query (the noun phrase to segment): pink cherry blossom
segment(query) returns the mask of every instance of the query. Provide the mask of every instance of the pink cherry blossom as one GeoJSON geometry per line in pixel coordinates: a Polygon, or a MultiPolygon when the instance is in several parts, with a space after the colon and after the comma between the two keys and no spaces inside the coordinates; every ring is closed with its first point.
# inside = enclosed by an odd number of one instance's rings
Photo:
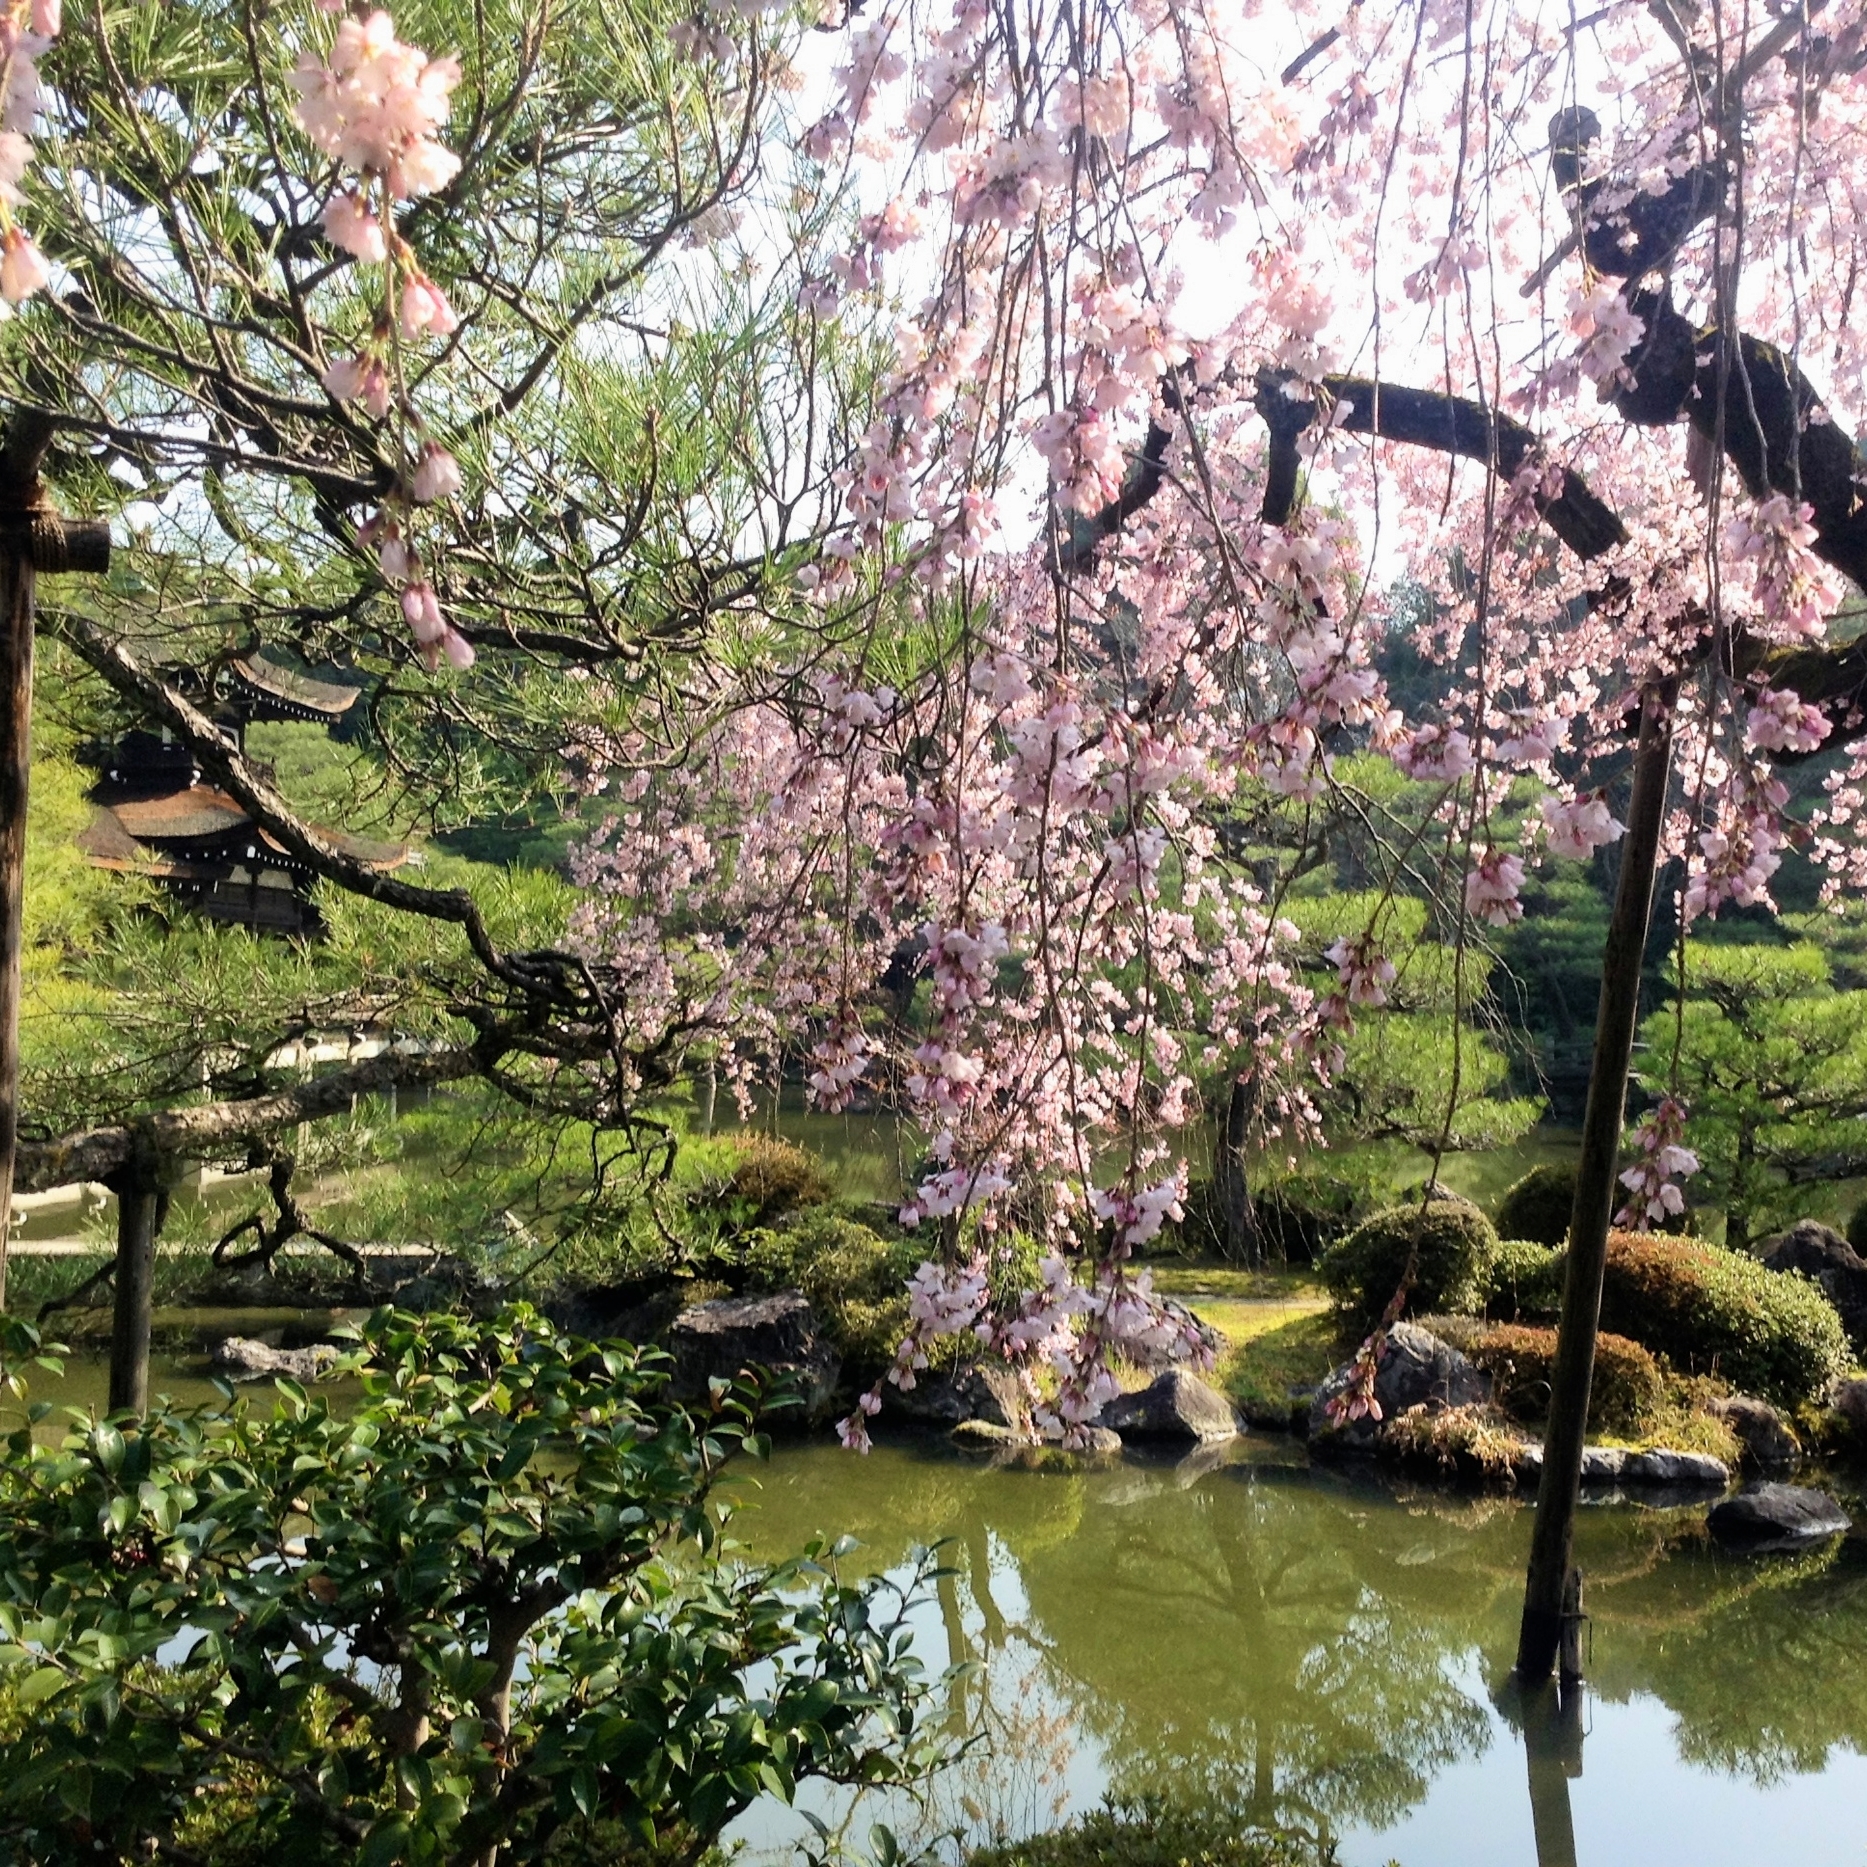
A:
{"type": "Polygon", "coordinates": [[[460,491],[464,483],[458,464],[453,455],[437,443],[429,442],[424,447],[409,489],[416,503],[427,504],[452,496],[460,491]]]}

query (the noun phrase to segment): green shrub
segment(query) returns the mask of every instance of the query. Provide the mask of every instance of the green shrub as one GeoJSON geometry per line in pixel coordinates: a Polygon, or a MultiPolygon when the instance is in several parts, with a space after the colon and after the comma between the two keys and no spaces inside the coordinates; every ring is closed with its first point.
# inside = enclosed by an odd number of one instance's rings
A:
{"type": "Polygon", "coordinates": [[[799,1213],[780,1226],[753,1232],[742,1259],[751,1286],[758,1290],[801,1289],[824,1320],[827,1333],[853,1373],[888,1363],[907,1326],[905,1283],[922,1253],[905,1240],[890,1240],[830,1207],[817,1206],[799,1213]]]}
{"type": "Polygon", "coordinates": [[[1565,1253],[1528,1239],[1510,1238],[1499,1241],[1486,1276],[1483,1312],[1504,1322],[1552,1317],[1560,1310],[1565,1253]]]}
{"type": "Polygon", "coordinates": [[[1407,1302],[1412,1311],[1472,1312],[1480,1307],[1498,1240],[1487,1218],[1468,1201],[1441,1197],[1419,1205],[1396,1206],[1372,1215],[1325,1254],[1317,1269],[1339,1308],[1360,1324],[1370,1324],[1383,1313],[1411,1263],[1412,1279],[1407,1302]]]}
{"type": "Polygon", "coordinates": [[[734,1141],[735,1160],[730,1173],[716,1191],[712,1203],[726,1208],[740,1224],[748,1228],[769,1226],[792,1213],[829,1202],[835,1188],[822,1164],[804,1149],[774,1137],[754,1134],[734,1141]]]}
{"type": "MultiPolygon", "coordinates": [[[[929,1564],[906,1587],[839,1580],[826,1542],[777,1567],[752,1566],[720,1550],[716,1474],[738,1446],[750,1445],[749,1395],[734,1393],[700,1423],[667,1400],[661,1355],[561,1336],[537,1313],[516,1307],[489,1321],[379,1312],[367,1323],[355,1365],[361,1392],[343,1406],[284,1381],[273,1395],[100,1422],[76,1414],[55,1447],[21,1424],[0,1445],[0,1860],[290,1862],[322,1867],[454,1861],[546,1862],[567,1817],[615,1822],[647,1859],[696,1860],[762,1791],[789,1799],[805,1782],[902,1783],[940,1759],[929,1740],[934,1685],[910,1659],[906,1634],[929,1564]]],[[[0,1317],[0,1356],[13,1373],[36,1345],[0,1317]]]]}
{"type": "Polygon", "coordinates": [[[1576,1171],[1574,1165],[1550,1163],[1533,1168],[1509,1188],[1502,1197],[1495,1216],[1496,1229],[1504,1237],[1533,1241],[1546,1247],[1561,1248],[1567,1241],[1575,1193],[1576,1171]]]}
{"type": "Polygon", "coordinates": [[[1847,1365],[1846,1337],[1834,1307],[1812,1282],[1796,1274],[1772,1272],[1750,1257],[1701,1242],[1647,1234],[1614,1233],[1609,1237],[1601,1326],[1640,1342],[1686,1373],[1718,1376],[1741,1390],[1792,1406],[1817,1398],[1847,1365]]]}
{"type": "MultiPolygon", "coordinates": [[[[1665,1401],[1665,1380],[1658,1363],[1645,1346],[1605,1331],[1598,1335],[1588,1418],[1589,1430],[1635,1436],[1645,1430],[1665,1401]]],[[[1546,1417],[1557,1339],[1555,1329],[1506,1324],[1488,1329],[1465,1347],[1469,1358],[1493,1378],[1495,1403],[1515,1418],[1537,1422],[1546,1417]]]]}
{"type": "Polygon", "coordinates": [[[1117,1804],[1077,1819],[1066,1828],[1013,1843],[973,1850],[966,1857],[966,1867],[1319,1867],[1324,1858],[1314,1841],[1297,1832],[1264,1827],[1224,1808],[1184,1808],[1153,1797],[1147,1801],[1117,1804]]]}

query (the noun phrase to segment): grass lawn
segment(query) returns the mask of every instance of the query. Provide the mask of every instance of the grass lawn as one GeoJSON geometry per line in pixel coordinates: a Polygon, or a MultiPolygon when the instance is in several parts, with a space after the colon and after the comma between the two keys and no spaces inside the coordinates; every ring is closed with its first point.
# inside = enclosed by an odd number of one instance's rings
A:
{"type": "Polygon", "coordinates": [[[1327,1298],[1313,1278],[1301,1271],[1251,1272],[1228,1265],[1175,1265],[1154,1267],[1154,1288],[1161,1294],[1177,1298],[1224,1337],[1226,1345],[1210,1377],[1254,1423],[1282,1425],[1289,1419],[1291,1388],[1315,1385],[1347,1355],[1327,1298]]]}

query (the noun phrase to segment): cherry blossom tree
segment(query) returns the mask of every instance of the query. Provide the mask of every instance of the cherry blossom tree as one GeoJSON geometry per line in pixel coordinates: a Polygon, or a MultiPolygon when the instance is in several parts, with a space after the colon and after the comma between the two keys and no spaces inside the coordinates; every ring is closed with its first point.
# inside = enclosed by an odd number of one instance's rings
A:
{"type": "MultiPolygon", "coordinates": [[[[908,1209],[947,1228],[895,1378],[907,1383],[933,1334],[965,1328],[1017,1350],[1039,1336],[1062,1368],[1065,1424],[1086,1420],[1119,1333],[1102,1320],[1139,1288],[1124,1262],[1176,1179],[1171,1142],[1198,1064],[1224,1067],[1262,1130],[1300,1128],[1342,1022],[1384,990],[1380,924],[1342,942],[1340,993],[1292,990],[1276,901],[1287,876],[1242,875],[1210,828],[1251,787],[1324,813],[1359,809],[1335,774],[1342,750],[1369,746],[1442,794],[1422,833],[1388,849],[1388,886],[1427,889],[1467,945],[1518,918],[1526,863],[1577,859],[1624,833],[1603,785],[1641,732],[1615,954],[1639,951],[1656,856],[1684,859],[1683,917],[1765,900],[1792,826],[1776,766],[1858,733],[1863,661],[1827,627],[1867,560],[1851,414],[1862,405],[1862,348],[1849,323],[1859,266],[1863,25],[1856,8],[1611,3],[1577,18],[1519,4],[1205,6],[1194,0],[966,0],[868,9],[844,23],[843,56],[800,152],[863,194],[858,239],[808,283],[803,304],[826,323],[878,297],[900,306],[896,361],[844,491],[844,526],[799,581],[824,611],[871,625],[783,688],[724,695],[702,750],[750,783],[709,827],[709,872],[683,878],[680,961],[652,960],[652,872],[668,835],[643,748],[617,748],[631,807],[591,862],[594,950],[703,972],[716,1028],[751,1032],[727,1004],[758,1002],[764,1040],[814,1043],[813,1090],[832,1106],[865,1079],[905,1096],[929,1132],[931,1165],[908,1209]],[[1430,597],[1419,639],[1457,672],[1433,718],[1402,717],[1373,670],[1401,574],[1430,597]],[[1016,1217],[1054,1245],[1042,1292],[994,1304],[979,1244],[1016,1217]],[[866,1015],[903,976],[925,979],[929,1000],[886,1057],[866,1015]],[[1541,833],[1511,847],[1500,817],[1512,781],[1542,785],[1541,833]],[[746,862],[767,834],[783,839],[777,870],[746,862]],[[1096,1266],[1063,1298],[1065,1250],[1096,1266]]],[[[1609,1221],[1632,1009],[1596,1057],[1599,1230],[1609,1221]]],[[[1650,1209],[1691,1160],[1672,1105],[1650,1122],[1630,1184],[1650,1209]]],[[[1849,839],[1867,763],[1840,772],[1818,833],[1837,888],[1859,875],[1849,839]]]]}

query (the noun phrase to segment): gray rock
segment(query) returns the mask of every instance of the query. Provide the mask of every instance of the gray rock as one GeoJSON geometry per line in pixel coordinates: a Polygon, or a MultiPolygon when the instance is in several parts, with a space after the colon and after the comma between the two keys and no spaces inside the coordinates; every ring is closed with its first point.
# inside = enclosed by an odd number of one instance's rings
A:
{"type": "Polygon", "coordinates": [[[1629,1456],[1623,1449],[1592,1446],[1584,1448],[1581,1465],[1581,1479],[1583,1483],[1600,1482],[1616,1482],[1622,1478],[1629,1456]]]}
{"type": "MultiPolygon", "coordinates": [[[[1179,1322],[1189,1335],[1197,1339],[1210,1353],[1217,1355],[1225,1346],[1224,1338],[1216,1329],[1197,1318],[1185,1305],[1175,1299],[1160,1299],[1159,1306],[1163,1314],[1179,1322]]],[[[1155,1373],[1175,1365],[1180,1358],[1169,1351],[1149,1349],[1126,1350],[1132,1365],[1144,1372],[1155,1373]]]]}
{"type": "Polygon", "coordinates": [[[1120,1453],[1123,1448],[1123,1441],[1119,1432],[1103,1425],[1092,1425],[1084,1429],[1085,1436],[1084,1443],[1078,1450],[1101,1456],[1120,1453]]]}
{"type": "Polygon", "coordinates": [[[1200,1442],[1225,1440],[1236,1436],[1240,1427],[1229,1400],[1185,1369],[1170,1368],[1143,1391],[1118,1396],[1103,1408],[1100,1423],[1130,1438],[1200,1442]]]}
{"type": "Polygon", "coordinates": [[[1740,1463],[1745,1469],[1769,1472],[1793,1469],[1801,1460],[1801,1445],[1779,1413],[1764,1400],[1745,1395],[1734,1395],[1710,1401],[1705,1411],[1729,1425],[1740,1443],[1740,1463]]]}
{"type": "Polygon", "coordinates": [[[328,1342],[295,1349],[275,1348],[253,1338],[229,1337],[216,1344],[209,1355],[213,1369],[234,1381],[279,1378],[305,1382],[317,1380],[339,1356],[339,1350],[328,1342]]]}
{"type": "Polygon", "coordinates": [[[912,1389],[885,1389],[885,1406],[901,1416],[936,1426],[954,1427],[965,1421],[978,1421],[1011,1429],[1028,1437],[1030,1430],[1029,1406],[1021,1382],[1011,1370],[997,1363],[970,1364],[952,1372],[920,1372],[912,1389]]]}
{"type": "Polygon", "coordinates": [[[955,1442],[963,1446],[995,1449],[1005,1446],[1025,1446],[1037,1443],[1032,1434],[1003,1423],[976,1418],[961,1419],[953,1428],[951,1436],[955,1442]]]}
{"type": "Polygon", "coordinates": [[[1620,1476],[1627,1483],[1726,1487],[1732,1475],[1724,1462],[1710,1455],[1666,1449],[1657,1449],[1626,1455],[1620,1476]]]}
{"type": "Polygon", "coordinates": [[[1830,1405],[1843,1421],[1857,1432],[1867,1436],[1867,1379],[1855,1377],[1838,1381],[1830,1394],[1830,1405]]]}
{"type": "Polygon", "coordinates": [[[1851,1521],[1835,1501],[1820,1491],[1773,1482],[1753,1483],[1711,1509],[1707,1525],[1716,1539],[1730,1546],[1755,1552],[1794,1548],[1846,1531],[1851,1521]]]}
{"type": "MultiPolygon", "coordinates": [[[[1377,1370],[1374,1393],[1385,1422],[1420,1405],[1430,1412],[1489,1402],[1492,1382],[1462,1354],[1416,1324],[1401,1322],[1390,1327],[1377,1370]]],[[[1380,1423],[1366,1418],[1336,1426],[1327,1416],[1328,1403],[1348,1388],[1353,1366],[1351,1361],[1338,1367],[1315,1393],[1308,1413],[1308,1431],[1312,1440],[1354,1448],[1371,1448],[1379,1434],[1380,1423]]]]}
{"type": "Polygon", "coordinates": [[[1759,1252],[1763,1263],[1773,1270],[1801,1272],[1817,1283],[1835,1307],[1856,1350],[1867,1354],[1867,1265],[1840,1233],[1813,1220],[1802,1220],[1787,1231],[1764,1240],[1759,1252]]]}
{"type": "Polygon", "coordinates": [[[730,1381],[756,1369],[767,1371],[801,1401],[776,1415],[817,1422],[827,1415],[841,1361],[826,1339],[814,1309],[802,1292],[791,1290],[766,1295],[725,1298],[683,1310],[669,1327],[667,1345],[673,1363],[669,1390],[677,1400],[704,1402],[714,1379],[730,1381]]]}

